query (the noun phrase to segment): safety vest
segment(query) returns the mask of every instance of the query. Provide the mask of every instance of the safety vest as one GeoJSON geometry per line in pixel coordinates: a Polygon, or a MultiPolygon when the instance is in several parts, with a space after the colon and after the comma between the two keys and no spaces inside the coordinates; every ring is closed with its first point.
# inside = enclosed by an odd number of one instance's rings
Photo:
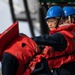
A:
{"type": "Polygon", "coordinates": [[[46,59],[48,60],[48,64],[51,69],[58,68],[62,65],[66,63],[72,62],[75,61],[75,26],[73,23],[72,25],[64,26],[57,28],[59,29],[54,30],[55,33],[55,31],[60,33],[63,34],[67,41],[67,48],[65,50],[61,51],[54,51],[50,49],[53,49],[49,46],[45,46],[47,47],[44,49],[44,54],[46,54],[46,59]]]}
{"type": "MultiPolygon", "coordinates": [[[[20,36],[14,40],[4,52],[7,52],[11,54],[16,57],[19,63],[19,67],[16,75],[23,75],[24,71],[25,73],[26,68],[28,68],[28,66],[33,57],[39,52],[39,50],[36,44],[33,40],[28,37],[24,35],[22,35],[20,36]]],[[[26,75],[28,75],[27,73],[26,75]]]]}

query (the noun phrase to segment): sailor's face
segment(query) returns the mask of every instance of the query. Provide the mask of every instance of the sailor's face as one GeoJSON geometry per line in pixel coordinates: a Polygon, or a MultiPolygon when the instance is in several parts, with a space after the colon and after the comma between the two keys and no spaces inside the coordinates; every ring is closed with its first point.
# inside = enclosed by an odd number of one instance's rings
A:
{"type": "Polygon", "coordinates": [[[56,18],[50,18],[52,19],[48,19],[47,22],[48,28],[51,30],[55,28],[56,28],[57,22],[58,24],[58,19],[56,18]]]}

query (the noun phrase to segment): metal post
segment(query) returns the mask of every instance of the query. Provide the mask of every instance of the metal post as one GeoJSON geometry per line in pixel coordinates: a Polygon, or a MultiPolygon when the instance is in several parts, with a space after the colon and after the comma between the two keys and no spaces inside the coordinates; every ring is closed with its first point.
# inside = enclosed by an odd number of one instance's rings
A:
{"type": "Polygon", "coordinates": [[[44,5],[39,8],[40,13],[39,11],[40,15],[39,16],[40,22],[41,34],[48,34],[49,30],[44,18],[45,18],[46,13],[47,9],[48,8],[44,6],[46,5],[44,5]],[[46,10],[46,11],[45,12],[45,10],[46,10]]]}
{"type": "Polygon", "coordinates": [[[9,4],[10,10],[12,16],[13,24],[16,20],[14,11],[13,2],[12,0],[9,0],[9,4]]]}
{"type": "Polygon", "coordinates": [[[34,31],[33,25],[32,22],[30,15],[29,8],[28,7],[27,0],[23,0],[25,9],[26,11],[26,13],[29,25],[32,36],[33,38],[35,36],[34,31]]]}

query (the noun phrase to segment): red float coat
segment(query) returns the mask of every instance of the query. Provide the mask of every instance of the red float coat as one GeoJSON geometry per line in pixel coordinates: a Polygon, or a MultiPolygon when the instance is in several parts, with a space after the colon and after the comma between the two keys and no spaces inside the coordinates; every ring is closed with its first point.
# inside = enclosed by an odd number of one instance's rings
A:
{"type": "MultiPolygon", "coordinates": [[[[28,63],[30,63],[30,59],[32,59],[34,55],[36,55],[39,51],[39,50],[36,44],[33,40],[28,37],[24,35],[20,36],[14,40],[4,52],[7,52],[11,54],[15,57],[16,57],[19,63],[19,67],[16,75],[23,75],[23,74],[25,70],[23,69],[26,69],[28,67],[27,64],[28,63]]],[[[27,73],[26,75],[28,75],[27,73]]]]}
{"type": "Polygon", "coordinates": [[[54,51],[50,49],[53,49],[49,46],[46,46],[45,51],[44,49],[44,54],[46,54],[46,59],[48,60],[48,64],[51,69],[58,68],[62,65],[66,63],[72,62],[75,61],[75,51],[74,53],[75,49],[75,26],[73,23],[72,25],[62,26],[56,29],[55,29],[51,32],[52,34],[56,32],[58,32],[62,34],[63,34],[67,41],[67,48],[65,50],[61,51],[54,51]]]}

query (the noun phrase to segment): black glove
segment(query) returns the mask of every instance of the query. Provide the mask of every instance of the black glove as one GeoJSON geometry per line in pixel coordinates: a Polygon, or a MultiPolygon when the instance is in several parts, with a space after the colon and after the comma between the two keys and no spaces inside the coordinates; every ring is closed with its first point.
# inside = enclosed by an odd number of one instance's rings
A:
{"type": "Polygon", "coordinates": [[[44,45],[38,45],[39,49],[40,47],[41,53],[42,53],[45,47],[44,45]]]}
{"type": "Polygon", "coordinates": [[[48,63],[46,59],[44,57],[43,59],[42,57],[41,62],[37,63],[35,68],[31,75],[52,75],[52,74],[48,65],[48,63]]]}

